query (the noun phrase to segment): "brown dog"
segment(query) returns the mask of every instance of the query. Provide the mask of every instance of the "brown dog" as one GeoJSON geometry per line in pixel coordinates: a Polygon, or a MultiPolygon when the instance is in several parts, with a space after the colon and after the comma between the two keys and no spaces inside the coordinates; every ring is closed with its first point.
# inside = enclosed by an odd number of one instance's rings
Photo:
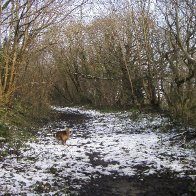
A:
{"type": "Polygon", "coordinates": [[[55,137],[59,140],[61,140],[63,144],[66,144],[66,141],[69,139],[70,135],[70,128],[66,128],[66,130],[64,131],[58,131],[55,135],[55,137]]]}

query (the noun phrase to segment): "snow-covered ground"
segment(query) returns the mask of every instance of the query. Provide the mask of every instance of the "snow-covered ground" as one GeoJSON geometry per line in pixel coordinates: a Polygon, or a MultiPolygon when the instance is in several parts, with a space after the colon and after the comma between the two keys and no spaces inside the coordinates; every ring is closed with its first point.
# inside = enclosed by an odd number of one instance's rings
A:
{"type": "Polygon", "coordinates": [[[59,127],[66,127],[68,126],[72,128],[72,137],[67,141],[67,145],[63,145],[52,136],[59,128],[52,129],[53,125],[45,127],[38,132],[38,140],[34,142],[28,142],[26,147],[22,149],[19,158],[15,155],[9,156],[2,162],[0,162],[0,195],[7,193],[15,194],[44,195],[65,194],[68,189],[67,184],[71,185],[77,192],[83,184],[87,183],[93,178],[98,178],[102,175],[115,175],[119,176],[148,175],[167,170],[176,172],[180,176],[186,175],[186,171],[196,171],[196,153],[190,149],[185,149],[177,145],[172,145],[169,141],[169,134],[159,132],[159,127],[167,123],[167,119],[157,115],[152,117],[145,115],[141,116],[137,121],[132,121],[129,112],[107,113],[103,113],[92,110],[86,110],[83,108],[65,108],[54,108],[60,112],[64,112],[68,115],[84,115],[84,118],[77,122],[77,116],[74,121],[70,120],[59,122],[59,127]]]}

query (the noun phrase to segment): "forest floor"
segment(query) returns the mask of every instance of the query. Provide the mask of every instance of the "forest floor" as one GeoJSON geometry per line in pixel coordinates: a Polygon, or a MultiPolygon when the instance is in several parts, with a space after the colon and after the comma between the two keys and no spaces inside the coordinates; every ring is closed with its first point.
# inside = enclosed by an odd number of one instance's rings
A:
{"type": "MultiPolygon", "coordinates": [[[[179,127],[173,127],[168,118],[158,114],[140,114],[138,118],[133,120],[131,112],[126,112],[104,113],[93,110],[87,110],[81,107],[67,107],[65,108],[54,108],[59,114],[59,118],[56,122],[52,122],[38,131],[36,134],[36,140],[31,140],[27,142],[23,148],[16,152],[0,158],[0,195],[59,195],[104,196],[131,196],[176,195],[183,196],[196,195],[196,153],[194,149],[189,147],[196,144],[196,137],[185,138],[178,132],[185,132],[179,127]],[[72,130],[71,138],[67,141],[67,145],[63,145],[54,138],[53,134],[57,131],[69,126],[72,130]]],[[[8,150],[9,147],[5,144],[1,150],[8,150]]],[[[196,132],[190,128],[186,132],[196,132]]]]}

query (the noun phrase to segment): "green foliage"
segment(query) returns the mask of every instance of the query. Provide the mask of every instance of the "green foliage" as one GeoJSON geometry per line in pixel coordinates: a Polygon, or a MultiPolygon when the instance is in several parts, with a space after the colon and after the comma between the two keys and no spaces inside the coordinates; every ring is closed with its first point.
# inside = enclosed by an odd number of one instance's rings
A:
{"type": "Polygon", "coordinates": [[[9,133],[10,133],[9,127],[5,122],[6,117],[7,113],[7,109],[4,107],[1,108],[0,106],[0,137],[7,138],[9,137],[9,133]]]}
{"type": "Polygon", "coordinates": [[[38,127],[43,124],[49,121],[49,120],[54,114],[52,113],[52,109],[46,104],[40,104],[42,103],[36,104],[30,104],[22,103],[19,101],[15,103],[14,107],[11,108],[13,109],[10,109],[6,116],[6,122],[9,122],[9,124],[15,126],[19,128],[27,129],[31,129],[33,127],[38,127]]]}
{"type": "Polygon", "coordinates": [[[21,102],[17,102],[14,107],[7,109],[6,108],[6,107],[0,109],[0,137],[6,138],[5,139],[5,141],[8,142],[10,148],[14,149],[15,152],[18,152],[19,148],[23,146],[27,140],[31,139],[35,140],[35,129],[49,121],[49,119],[53,116],[51,110],[52,112],[51,108],[45,107],[39,107],[41,108],[24,105],[18,104],[21,102]]]}
{"type": "Polygon", "coordinates": [[[3,124],[0,124],[0,137],[6,138],[9,137],[10,133],[9,135],[9,127],[3,124]]]}
{"type": "Polygon", "coordinates": [[[137,109],[132,109],[131,112],[130,118],[134,121],[138,120],[140,116],[141,112],[137,109]]]}

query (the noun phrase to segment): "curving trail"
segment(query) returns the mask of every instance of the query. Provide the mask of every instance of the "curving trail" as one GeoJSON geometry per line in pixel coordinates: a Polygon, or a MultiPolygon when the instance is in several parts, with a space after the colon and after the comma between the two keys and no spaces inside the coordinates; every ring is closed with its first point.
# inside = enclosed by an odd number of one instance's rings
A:
{"type": "Polygon", "coordinates": [[[17,158],[11,156],[0,163],[0,195],[7,193],[13,194],[44,195],[118,195],[181,195],[183,194],[192,195],[194,187],[196,170],[196,155],[195,150],[185,149],[178,145],[170,142],[171,132],[167,134],[160,131],[161,128],[169,123],[168,119],[157,115],[141,115],[137,121],[131,120],[129,112],[120,113],[102,113],[91,110],[86,110],[82,108],[55,108],[60,114],[60,121],[54,122],[40,130],[38,133],[38,140],[35,142],[28,142],[26,147],[21,150],[21,156],[17,158]],[[71,138],[67,142],[67,146],[63,145],[53,137],[53,133],[64,127],[71,127],[73,131],[71,138]]]}

